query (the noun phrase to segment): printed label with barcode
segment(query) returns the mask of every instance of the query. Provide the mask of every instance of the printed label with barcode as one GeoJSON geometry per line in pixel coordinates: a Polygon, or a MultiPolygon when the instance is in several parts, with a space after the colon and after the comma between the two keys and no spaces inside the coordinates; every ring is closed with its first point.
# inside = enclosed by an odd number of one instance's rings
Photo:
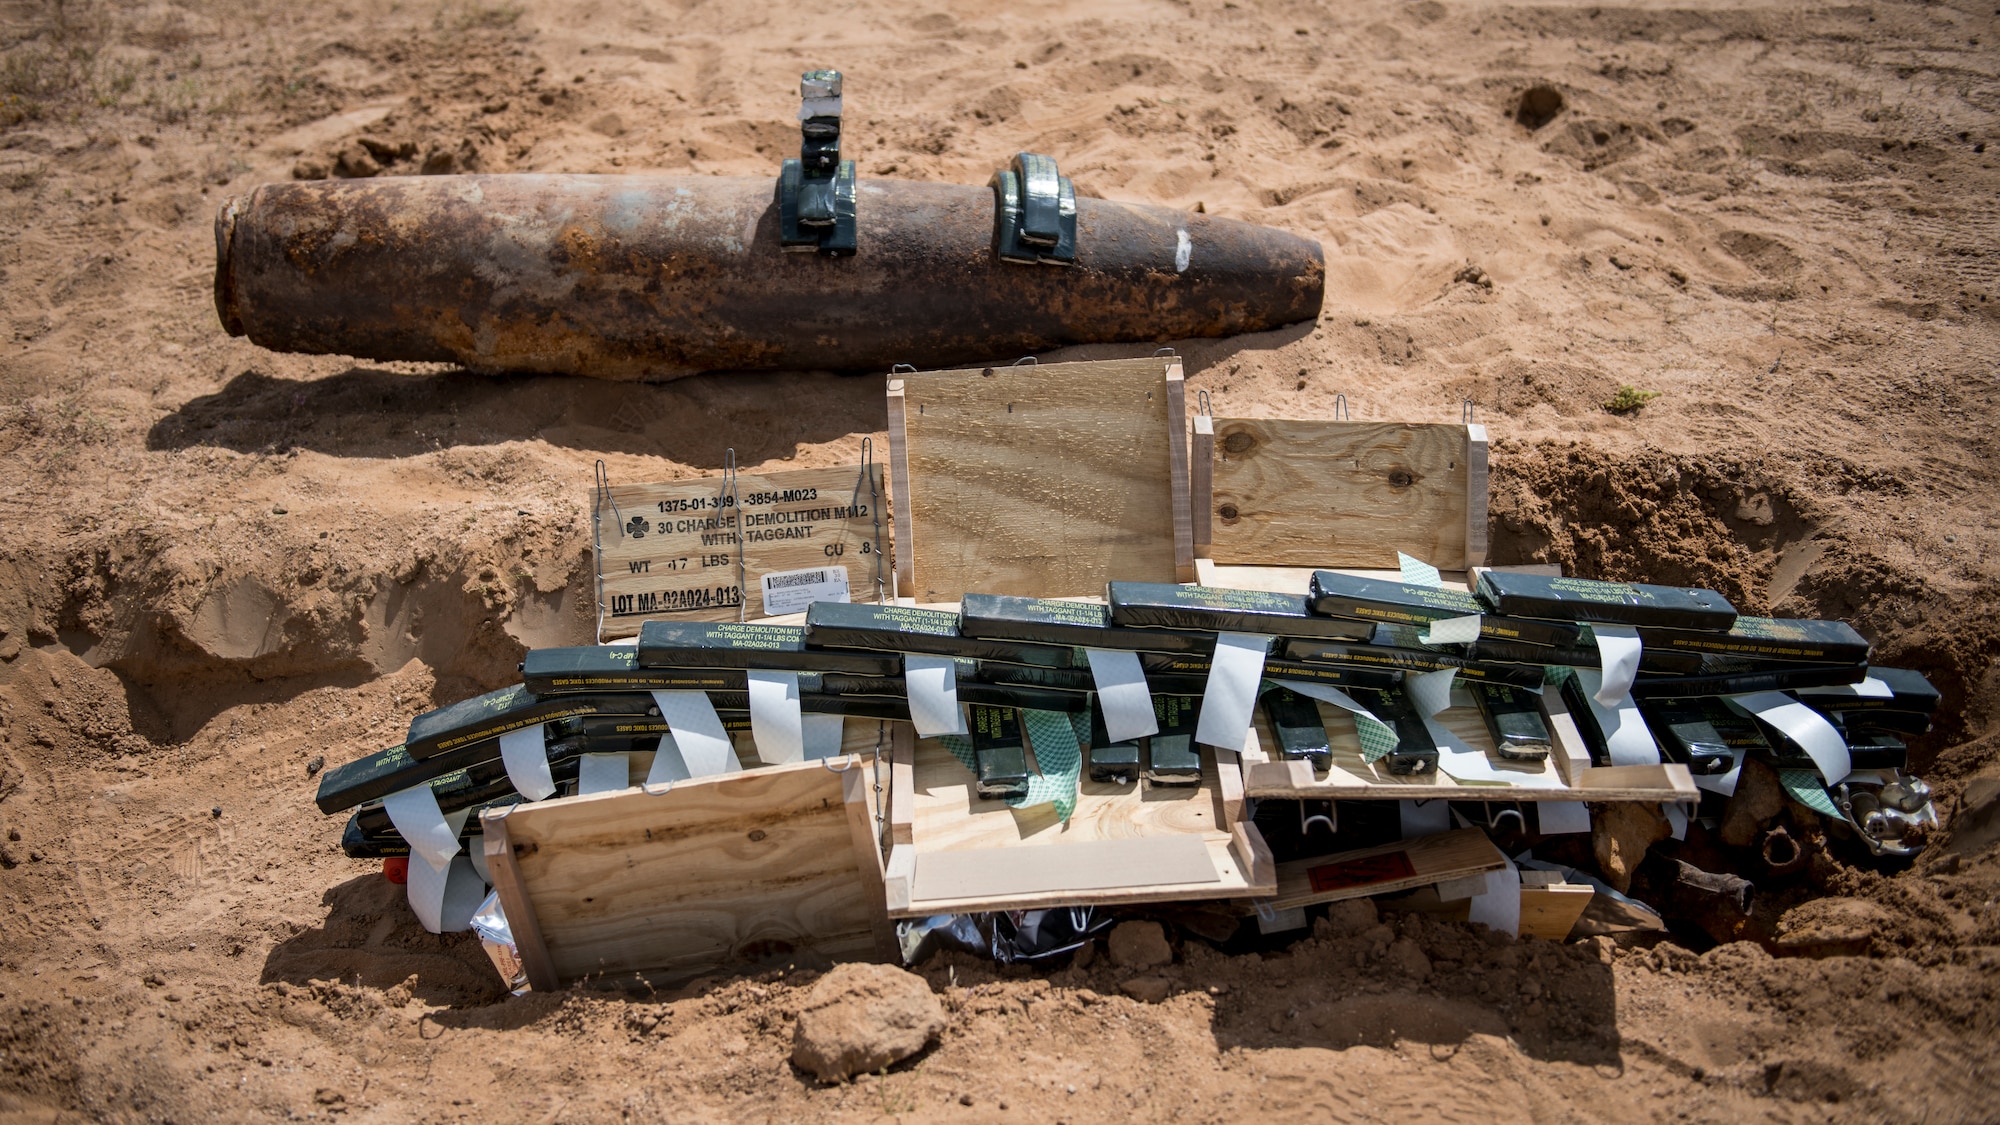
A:
{"type": "Polygon", "coordinates": [[[763,607],[769,616],[803,611],[815,601],[850,602],[848,572],[846,567],[818,567],[763,575],[761,580],[763,607]]]}

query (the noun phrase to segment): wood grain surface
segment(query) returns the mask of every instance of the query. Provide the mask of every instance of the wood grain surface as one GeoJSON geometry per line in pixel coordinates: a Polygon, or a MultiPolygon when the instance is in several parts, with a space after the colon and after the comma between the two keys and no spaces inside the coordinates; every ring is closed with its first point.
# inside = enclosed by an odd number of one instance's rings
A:
{"type": "Polygon", "coordinates": [[[808,948],[830,957],[870,956],[876,947],[880,904],[860,870],[874,859],[857,853],[844,776],[815,761],[679,782],[663,794],[635,790],[519,805],[502,820],[515,878],[540,932],[550,974],[563,983],[588,975],[653,970],[692,972],[789,948],[808,948]]]}
{"type": "Polygon", "coordinates": [[[1466,425],[1215,418],[1214,422],[1210,542],[1215,562],[1277,566],[1396,567],[1398,550],[1445,570],[1465,569],[1467,556],[1468,436],[1466,425]]]}
{"type": "Polygon", "coordinates": [[[1183,438],[1173,429],[1167,379],[1173,356],[916,373],[903,375],[913,587],[900,592],[921,601],[955,600],[967,591],[1034,596],[1102,595],[1107,580],[1177,582],[1172,443],[1183,438]]]}
{"type": "Polygon", "coordinates": [[[858,464],[848,467],[737,475],[734,504],[722,498],[720,477],[612,486],[597,515],[597,562],[601,583],[601,639],[634,636],[647,619],[733,620],[766,616],[760,580],[764,574],[844,566],[853,601],[875,601],[878,563],[883,583],[888,581],[890,561],[878,553],[890,549],[891,525],[882,470],[876,465],[864,479],[858,464]],[[741,576],[737,556],[739,535],[743,538],[741,576]],[[739,587],[749,603],[739,609],[739,587]]]}
{"type": "Polygon", "coordinates": [[[1278,890],[1268,906],[1281,910],[1319,903],[1383,894],[1501,869],[1506,858],[1484,833],[1476,829],[1462,829],[1379,846],[1277,864],[1278,890]],[[1350,885],[1314,890],[1313,871],[1333,869],[1354,880],[1350,885]],[[1396,856],[1400,852],[1409,873],[1397,876],[1395,864],[1382,864],[1379,876],[1368,872],[1369,861],[1396,856]]]}

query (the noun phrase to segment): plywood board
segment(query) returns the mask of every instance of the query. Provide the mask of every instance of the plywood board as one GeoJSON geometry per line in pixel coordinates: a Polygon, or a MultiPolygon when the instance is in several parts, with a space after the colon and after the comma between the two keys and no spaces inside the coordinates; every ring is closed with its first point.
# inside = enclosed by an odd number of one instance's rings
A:
{"type": "Polygon", "coordinates": [[[890,915],[899,917],[1054,906],[1238,898],[1271,893],[1276,887],[1275,865],[1254,825],[1230,822],[1224,805],[1222,779],[1213,755],[1204,755],[1204,779],[1199,786],[1120,785],[1082,780],[1071,821],[1062,823],[1051,805],[1017,809],[973,795],[971,772],[933,739],[912,739],[909,765],[893,761],[891,831],[903,832],[901,805],[907,802],[909,844],[897,843],[888,858],[884,877],[890,915]],[[1180,879],[1178,872],[1193,872],[1197,848],[1206,867],[1201,878],[1180,879]],[[1157,844],[1152,860],[1141,858],[1157,844]]]}
{"type": "Polygon", "coordinates": [[[1523,885],[1521,892],[1521,911],[1520,934],[1555,941],[1564,940],[1594,896],[1595,889],[1587,884],[1556,883],[1535,886],[1523,885]]]}
{"type": "Polygon", "coordinates": [[[866,478],[858,467],[737,475],[733,497],[724,493],[722,477],[707,477],[674,482],[613,485],[597,504],[597,556],[601,601],[601,639],[635,636],[646,619],[734,620],[767,614],[762,579],[772,574],[795,574],[797,582],[839,579],[856,600],[875,600],[878,565],[886,582],[888,563],[879,553],[889,547],[888,514],[879,510],[886,491],[880,467],[872,466],[866,478]]]}
{"type": "Polygon", "coordinates": [[[518,806],[504,816],[484,818],[490,840],[497,828],[507,857],[502,865],[517,889],[507,905],[510,922],[523,917],[538,933],[546,958],[541,975],[563,983],[585,976],[646,971],[692,972],[797,948],[837,958],[868,957],[879,951],[881,903],[862,869],[878,860],[857,850],[857,834],[846,801],[868,794],[845,773],[810,762],[685,781],[660,794],[637,789],[518,806]]]}
{"type": "MultiPolygon", "coordinates": [[[[1462,570],[1467,566],[1469,489],[1472,481],[1470,434],[1466,425],[1216,418],[1214,427],[1210,542],[1216,562],[1281,566],[1396,567],[1398,550],[1443,569],[1462,570]]],[[[1485,499],[1477,500],[1482,552],[1485,499]]],[[[1482,456],[1478,484],[1485,486],[1482,456]]]]}
{"type": "Polygon", "coordinates": [[[1506,858],[1483,833],[1475,829],[1462,829],[1334,855],[1288,861],[1277,865],[1278,887],[1275,897],[1261,904],[1279,910],[1339,900],[1390,893],[1501,869],[1506,858]]]}
{"type": "Polygon", "coordinates": [[[911,896],[917,899],[955,898],[967,887],[979,887],[986,895],[1013,896],[1034,893],[1050,894],[1221,882],[1202,840],[1195,836],[1084,840],[1038,848],[917,852],[911,896]]]}
{"type": "Polygon", "coordinates": [[[1108,580],[1177,582],[1177,536],[1191,536],[1188,521],[1176,519],[1173,446],[1183,438],[1169,397],[1169,374],[1180,362],[1171,356],[1142,359],[1018,366],[906,374],[901,378],[906,475],[894,482],[896,511],[909,510],[910,538],[899,545],[898,561],[912,577],[898,592],[921,602],[955,600],[967,591],[1034,596],[1101,595],[1108,580]]]}

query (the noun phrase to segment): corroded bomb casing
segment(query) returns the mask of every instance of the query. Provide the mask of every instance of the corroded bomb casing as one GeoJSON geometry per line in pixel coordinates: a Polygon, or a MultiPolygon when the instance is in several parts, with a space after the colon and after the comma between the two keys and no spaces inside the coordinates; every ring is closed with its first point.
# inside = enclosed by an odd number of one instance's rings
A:
{"type": "Polygon", "coordinates": [[[269,349],[372,359],[453,362],[475,371],[574,374],[614,379],[662,379],[709,369],[879,369],[901,362],[930,367],[1006,358],[1065,345],[1227,336],[1316,319],[1321,306],[1325,267],[1319,243],[1255,224],[1135,204],[1079,198],[1077,262],[1067,267],[1005,264],[993,254],[995,195],[985,186],[863,179],[859,184],[860,248],[852,258],[785,253],[779,245],[776,178],[509,174],[273,183],[224,203],[217,217],[216,301],[225,328],[269,349]]]}

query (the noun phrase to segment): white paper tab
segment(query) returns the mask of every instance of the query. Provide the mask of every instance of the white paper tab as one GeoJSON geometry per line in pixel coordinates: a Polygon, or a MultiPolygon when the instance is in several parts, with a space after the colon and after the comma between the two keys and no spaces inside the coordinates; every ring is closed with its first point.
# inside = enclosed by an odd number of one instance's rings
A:
{"type": "Polygon", "coordinates": [[[1600,683],[1592,698],[1608,706],[1615,706],[1628,696],[1637,672],[1642,650],[1642,643],[1634,626],[1592,623],[1592,629],[1601,660],[1600,683]]]}
{"type": "Polygon", "coordinates": [[[907,653],[904,658],[906,691],[915,732],[921,737],[967,733],[964,716],[958,704],[954,661],[948,657],[907,653]]]}
{"type": "MultiPolygon", "coordinates": [[[[651,695],[668,725],[679,757],[691,778],[740,771],[741,767],[729,737],[706,694],[698,691],[653,691],[651,695]]],[[[662,752],[667,748],[663,738],[662,752]]]]}
{"type": "Polygon", "coordinates": [[[766,764],[783,764],[804,760],[804,740],[800,698],[799,676],[796,672],[753,669],[746,671],[753,740],[760,760],[766,764]]]}
{"type": "Polygon", "coordinates": [[[1403,687],[1420,714],[1428,718],[1434,716],[1449,708],[1456,669],[1447,668],[1429,672],[1406,676],[1403,687]]]}
{"type": "Polygon", "coordinates": [[[538,725],[506,733],[500,737],[501,755],[510,781],[518,792],[529,801],[538,801],[547,798],[556,791],[547,757],[543,725],[538,725]]]}
{"type": "Polygon", "coordinates": [[[1580,801],[1543,801],[1534,803],[1538,816],[1539,830],[1542,835],[1585,833],[1590,831],[1591,823],[1587,805],[1580,801]]]}
{"type": "Polygon", "coordinates": [[[1678,841],[1685,840],[1689,819],[1686,810],[1677,802],[1663,802],[1660,807],[1669,823],[1671,838],[1678,841]]]}
{"type": "Polygon", "coordinates": [[[771,616],[805,611],[814,601],[850,602],[850,590],[847,569],[843,566],[830,566],[764,574],[760,580],[764,612],[771,616]]]}
{"type": "Polygon", "coordinates": [[[1157,717],[1137,653],[1089,648],[1084,651],[1089,662],[1108,737],[1113,744],[1151,736],[1158,732],[1157,717]]]}
{"type": "Polygon", "coordinates": [[[649,787],[685,780],[692,777],[673,735],[670,733],[662,736],[655,752],[655,757],[644,782],[649,787]]]}
{"type": "Polygon", "coordinates": [[[578,795],[620,791],[630,787],[629,778],[630,763],[627,755],[622,753],[589,753],[579,756],[578,795]]]}
{"type": "Polygon", "coordinates": [[[1405,799],[1398,801],[1401,838],[1406,840],[1445,832],[1451,828],[1449,801],[1436,799],[1422,801],[1405,799]]]}
{"type": "Polygon", "coordinates": [[[1728,697],[1731,705],[1775,727],[1787,736],[1810,756],[1828,785],[1836,785],[1846,778],[1852,769],[1849,750],[1839,733],[1817,712],[1780,692],[1761,692],[1728,697]]]}
{"type": "Polygon", "coordinates": [[[1406,584],[1437,588],[1442,588],[1441,574],[1436,567],[1399,551],[1397,556],[1401,581],[1406,584]]]}
{"type": "Polygon", "coordinates": [[[1241,752],[1247,740],[1262,678],[1265,656],[1271,642],[1271,636],[1251,633],[1220,632],[1210,672],[1206,681],[1196,735],[1197,743],[1241,752]]]}
{"type": "Polygon", "coordinates": [[[1486,891],[1471,897],[1468,921],[1487,925],[1490,929],[1518,936],[1520,925],[1521,899],[1521,883],[1518,869],[1511,858],[1505,857],[1503,852],[1504,868],[1486,873],[1486,891]]]}
{"type": "Polygon", "coordinates": [[[1479,639],[1482,619],[1480,613],[1431,622],[1427,631],[1419,636],[1421,643],[1433,645],[1474,643],[1479,639]]]}
{"type": "Polygon", "coordinates": [[[804,758],[810,760],[818,760],[840,756],[844,740],[844,717],[836,714],[807,714],[802,717],[802,735],[804,758]]]}
{"type": "Polygon", "coordinates": [[[470,928],[470,920],[487,893],[485,884],[468,858],[458,856],[442,872],[423,864],[411,864],[406,883],[406,897],[420,922],[429,933],[459,932],[470,928]]]}
{"type": "Polygon", "coordinates": [[[435,871],[442,872],[460,850],[459,833],[448,824],[440,809],[435,795],[427,782],[389,795],[383,799],[383,806],[397,831],[410,846],[413,855],[420,857],[435,871]]]}
{"type": "Polygon", "coordinates": [[[1323,684],[1285,679],[1281,679],[1275,682],[1295,693],[1332,704],[1352,713],[1360,713],[1375,717],[1372,712],[1341,690],[1323,684]]]}
{"type": "Polygon", "coordinates": [[[1576,669],[1575,673],[1583,689],[1593,716],[1605,735],[1610,763],[1615,766],[1656,764],[1660,762],[1659,750],[1636,705],[1627,695],[1615,705],[1608,705],[1600,701],[1603,686],[1601,672],[1593,669],[1576,669]]]}

